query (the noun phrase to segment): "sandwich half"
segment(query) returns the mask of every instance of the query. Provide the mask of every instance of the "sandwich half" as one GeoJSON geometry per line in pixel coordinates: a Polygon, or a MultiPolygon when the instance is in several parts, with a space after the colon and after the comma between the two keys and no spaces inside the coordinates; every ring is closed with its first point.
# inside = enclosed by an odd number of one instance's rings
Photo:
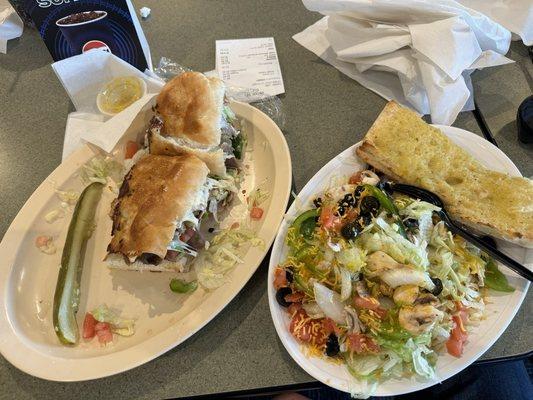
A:
{"type": "Polygon", "coordinates": [[[527,178],[515,177],[487,169],[460,147],[455,144],[438,129],[425,123],[418,115],[394,102],[389,102],[365,136],[355,153],[364,161],[399,182],[418,186],[436,193],[444,201],[447,211],[460,222],[478,231],[527,247],[533,248],[533,181],[527,178]]]}
{"type": "Polygon", "coordinates": [[[183,272],[205,244],[199,231],[202,217],[214,207],[210,205],[225,202],[228,192],[222,189],[216,179],[208,177],[209,169],[203,161],[192,155],[171,156],[147,154],[137,160],[124,179],[112,208],[112,238],[107,249],[106,261],[110,267],[130,270],[167,271],[176,271],[183,272]]]}
{"type": "Polygon", "coordinates": [[[211,173],[220,176],[225,176],[228,167],[237,168],[236,159],[240,159],[242,155],[242,137],[235,116],[229,107],[225,94],[225,85],[221,80],[215,77],[209,77],[197,72],[186,72],[174,78],[165,85],[156,100],[156,116],[151,120],[147,137],[150,154],[167,155],[178,155],[187,154],[194,155],[206,163],[211,173]]]}

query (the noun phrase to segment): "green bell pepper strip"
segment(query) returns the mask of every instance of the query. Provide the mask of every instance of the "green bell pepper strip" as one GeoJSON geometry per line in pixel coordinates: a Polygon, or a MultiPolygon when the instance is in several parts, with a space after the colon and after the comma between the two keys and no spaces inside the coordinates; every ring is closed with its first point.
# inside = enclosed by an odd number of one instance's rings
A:
{"type": "Polygon", "coordinates": [[[325,273],[319,270],[311,263],[306,262],[305,258],[307,257],[312,249],[313,246],[306,246],[299,250],[294,256],[295,259],[304,264],[305,268],[309,270],[312,274],[319,278],[321,278],[325,277],[325,273]]]}
{"type": "MultiPolygon", "coordinates": [[[[303,223],[311,219],[316,227],[316,223],[315,218],[319,216],[320,213],[318,209],[312,209],[304,212],[297,217],[292,224],[291,227],[296,228],[297,232],[301,234],[305,237],[309,239],[311,237],[307,237],[306,234],[309,234],[310,227],[310,223],[303,223]]],[[[314,226],[313,229],[314,232],[314,226]]]]}
{"type": "Polygon", "coordinates": [[[301,291],[305,292],[307,294],[312,297],[314,296],[313,292],[307,285],[299,274],[295,272],[293,272],[293,280],[295,287],[301,291]]]}
{"type": "Polygon", "coordinates": [[[309,218],[303,221],[300,226],[299,233],[305,238],[310,240],[313,238],[315,230],[317,223],[316,225],[315,217],[311,218],[309,218]]]}
{"type": "Polygon", "coordinates": [[[399,228],[399,233],[405,238],[407,238],[406,230],[404,225],[399,214],[397,207],[386,193],[375,186],[368,184],[363,184],[364,188],[373,196],[377,198],[382,208],[392,215],[395,221],[399,228]]]}
{"type": "Polygon", "coordinates": [[[484,282],[485,286],[494,290],[502,292],[514,292],[515,288],[509,285],[507,279],[503,273],[498,269],[497,264],[491,259],[485,264],[485,277],[484,282]]]}
{"type": "Polygon", "coordinates": [[[171,280],[169,285],[171,290],[176,293],[189,293],[193,292],[197,289],[198,285],[197,281],[196,280],[189,282],[183,281],[183,280],[175,278],[171,280]]]}

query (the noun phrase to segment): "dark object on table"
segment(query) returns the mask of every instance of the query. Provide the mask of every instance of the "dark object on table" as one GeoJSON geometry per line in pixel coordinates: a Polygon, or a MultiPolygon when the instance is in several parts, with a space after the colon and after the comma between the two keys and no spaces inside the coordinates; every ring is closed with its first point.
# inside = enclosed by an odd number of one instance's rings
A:
{"type": "Polygon", "coordinates": [[[521,104],[518,109],[517,116],[517,125],[518,137],[521,142],[528,144],[533,143],[533,96],[528,96],[521,104]]]}
{"type": "Polygon", "coordinates": [[[462,237],[480,249],[484,251],[494,259],[500,262],[521,276],[530,281],[533,281],[533,272],[527,268],[490,245],[485,241],[474,235],[453,221],[445,210],[444,205],[439,196],[432,192],[415,186],[402,184],[391,183],[392,190],[401,193],[411,196],[435,205],[441,208],[438,214],[441,219],[447,226],[450,231],[462,237]]]}
{"type": "Polygon", "coordinates": [[[74,1],[54,0],[23,0],[16,2],[17,9],[30,17],[55,61],[62,60],[95,49],[109,52],[122,59],[142,71],[151,66],[147,43],[132,5],[129,0],[102,1],[78,0],[74,1]]]}

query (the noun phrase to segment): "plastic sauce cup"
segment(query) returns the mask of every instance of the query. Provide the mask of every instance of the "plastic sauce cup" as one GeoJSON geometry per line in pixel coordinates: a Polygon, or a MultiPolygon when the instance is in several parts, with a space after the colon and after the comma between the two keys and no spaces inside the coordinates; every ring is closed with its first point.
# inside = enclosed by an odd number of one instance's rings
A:
{"type": "Polygon", "coordinates": [[[98,95],[96,100],[99,111],[106,115],[114,115],[122,111],[146,94],[146,82],[142,79],[134,76],[116,77],[105,85],[98,95]]]}

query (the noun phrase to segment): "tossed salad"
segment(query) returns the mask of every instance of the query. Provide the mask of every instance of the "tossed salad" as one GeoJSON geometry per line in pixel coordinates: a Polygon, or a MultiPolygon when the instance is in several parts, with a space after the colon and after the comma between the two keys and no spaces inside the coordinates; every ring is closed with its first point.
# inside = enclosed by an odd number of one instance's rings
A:
{"type": "Polygon", "coordinates": [[[438,207],[403,195],[389,194],[380,183],[380,179],[373,171],[365,170],[357,173],[341,184],[332,186],[313,200],[313,207],[299,214],[289,227],[286,239],[289,250],[287,259],[275,269],[274,284],[277,302],[288,311],[291,320],[289,328],[292,335],[304,345],[310,355],[321,356],[344,363],[351,374],[371,386],[386,378],[418,375],[428,379],[434,378],[438,352],[445,351],[456,357],[461,356],[470,328],[484,318],[484,287],[507,292],[514,290],[492,260],[460,237],[451,234],[434,213],[438,207]]]}

